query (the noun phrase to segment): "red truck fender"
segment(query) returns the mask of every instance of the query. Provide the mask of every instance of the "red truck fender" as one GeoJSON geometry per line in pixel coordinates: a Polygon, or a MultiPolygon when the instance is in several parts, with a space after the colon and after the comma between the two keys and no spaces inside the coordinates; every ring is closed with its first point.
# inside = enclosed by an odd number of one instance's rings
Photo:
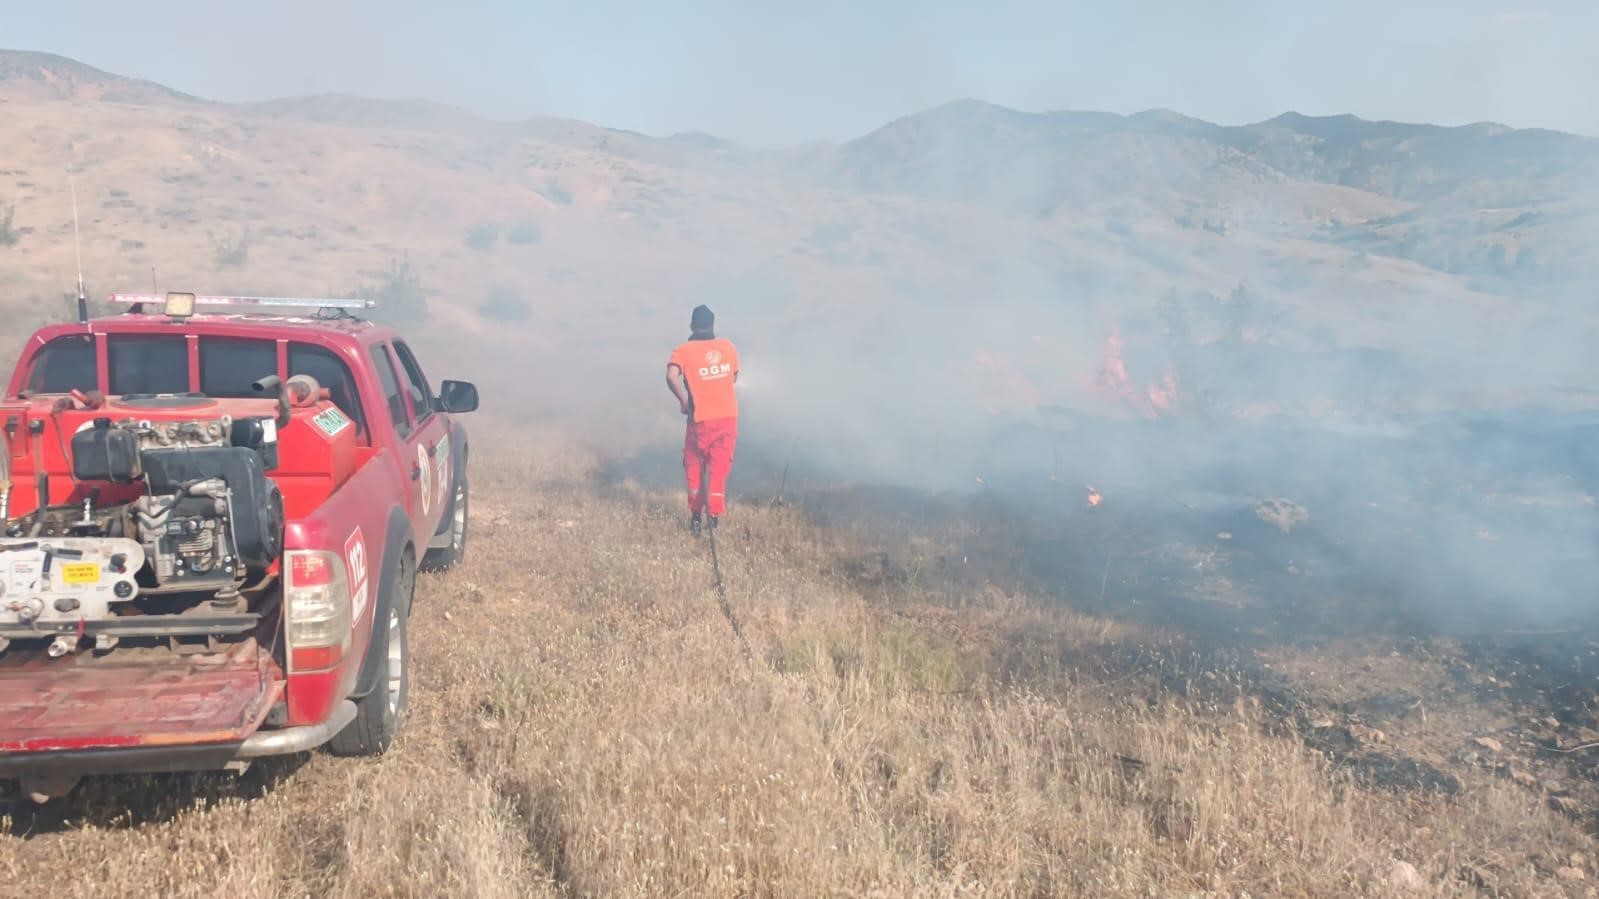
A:
{"type": "MultiPolygon", "coordinates": [[[[411,552],[409,577],[415,579],[416,555],[409,538],[411,524],[403,508],[397,505],[391,509],[387,520],[385,542],[377,579],[378,586],[371,626],[372,630],[355,686],[347,698],[360,699],[370,694],[376,685],[387,642],[384,629],[388,626],[390,612],[398,592],[397,585],[407,550],[411,552]]],[[[411,610],[408,606],[400,610],[403,617],[408,617],[411,610]]],[[[410,596],[404,599],[409,604],[410,596]]]]}
{"type": "Polygon", "coordinates": [[[457,488],[466,470],[469,451],[469,442],[465,426],[460,421],[452,421],[450,430],[447,435],[451,447],[450,454],[451,475],[448,484],[448,502],[433,537],[439,537],[448,533],[451,527],[457,493],[457,488]]]}

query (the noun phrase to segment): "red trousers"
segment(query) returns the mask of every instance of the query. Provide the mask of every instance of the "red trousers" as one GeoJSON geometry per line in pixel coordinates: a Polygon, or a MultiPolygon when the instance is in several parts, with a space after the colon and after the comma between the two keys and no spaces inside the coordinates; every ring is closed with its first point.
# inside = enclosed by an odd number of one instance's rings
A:
{"type": "Polygon", "coordinates": [[[721,418],[698,422],[689,421],[686,432],[683,458],[690,512],[696,513],[707,511],[713,518],[724,515],[726,483],[732,466],[737,435],[737,418],[721,418]]]}

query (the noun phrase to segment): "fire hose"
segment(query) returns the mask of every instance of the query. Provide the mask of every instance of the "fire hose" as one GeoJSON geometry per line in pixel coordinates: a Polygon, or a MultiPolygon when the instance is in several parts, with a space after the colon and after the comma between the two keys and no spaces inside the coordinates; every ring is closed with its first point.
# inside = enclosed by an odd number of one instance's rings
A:
{"type": "MultiPolygon", "coordinates": [[[[729,601],[720,567],[716,533],[717,529],[713,526],[707,529],[715,588],[718,596],[720,607],[734,634],[739,640],[746,664],[753,663],[753,655],[741,625],[729,601]]],[[[702,489],[708,490],[709,478],[707,465],[701,464],[701,479],[702,489]]]]}

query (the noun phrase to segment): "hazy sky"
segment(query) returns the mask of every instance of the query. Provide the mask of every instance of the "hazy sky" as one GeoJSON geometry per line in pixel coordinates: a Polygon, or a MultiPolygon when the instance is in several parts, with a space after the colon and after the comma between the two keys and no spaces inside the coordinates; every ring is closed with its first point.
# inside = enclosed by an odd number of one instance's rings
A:
{"type": "Polygon", "coordinates": [[[1486,120],[1599,134],[1598,0],[1120,0],[992,0],[964,2],[877,0],[619,2],[296,0],[244,3],[186,0],[0,0],[0,47],[48,51],[215,99],[248,100],[320,91],[435,99],[499,118],[558,114],[658,134],[697,129],[753,143],[850,138],[907,113],[953,99],[975,97],[1026,110],[1097,109],[1128,113],[1159,106],[1229,124],[1263,120],[1286,110],[1456,124],[1486,120]]]}

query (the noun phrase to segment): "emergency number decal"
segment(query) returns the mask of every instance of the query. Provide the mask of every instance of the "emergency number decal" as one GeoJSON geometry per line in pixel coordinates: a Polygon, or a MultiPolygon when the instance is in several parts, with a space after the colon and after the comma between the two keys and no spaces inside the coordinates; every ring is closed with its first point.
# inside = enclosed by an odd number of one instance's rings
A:
{"type": "Polygon", "coordinates": [[[352,621],[358,621],[364,611],[369,599],[366,550],[361,530],[358,526],[347,540],[344,549],[348,568],[352,601],[352,621]]]}
{"type": "Polygon", "coordinates": [[[436,452],[434,461],[435,469],[435,483],[434,494],[438,499],[440,506],[450,501],[448,496],[450,474],[449,455],[450,451],[449,438],[447,433],[436,446],[436,452]]]}
{"type": "Polygon", "coordinates": [[[427,448],[421,444],[417,445],[417,460],[420,471],[419,480],[421,512],[424,516],[428,514],[431,504],[432,474],[427,453],[427,448]]]}
{"type": "Polygon", "coordinates": [[[313,421],[319,429],[329,436],[335,435],[351,424],[351,420],[347,417],[336,407],[331,407],[314,417],[313,421]]]}

